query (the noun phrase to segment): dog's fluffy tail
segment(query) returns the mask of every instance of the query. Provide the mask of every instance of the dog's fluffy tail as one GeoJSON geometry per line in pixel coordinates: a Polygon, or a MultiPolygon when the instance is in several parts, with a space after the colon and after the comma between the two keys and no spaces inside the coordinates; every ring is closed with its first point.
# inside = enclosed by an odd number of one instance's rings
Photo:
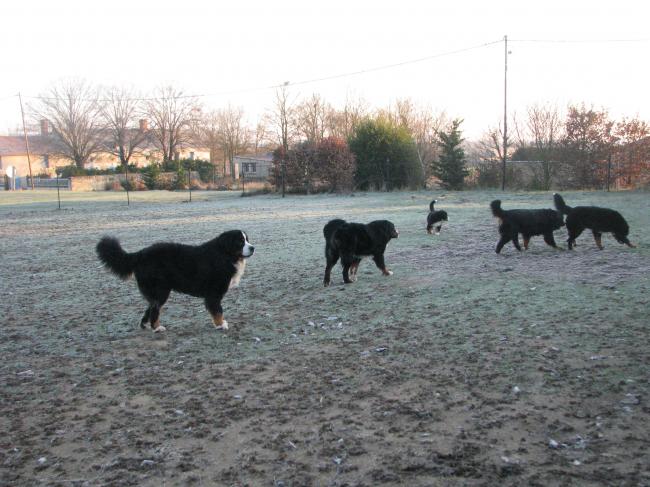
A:
{"type": "Polygon", "coordinates": [[[556,208],[561,214],[568,215],[572,208],[567,205],[561,195],[557,193],[554,193],[554,203],[556,208]]]}
{"type": "Polygon", "coordinates": [[[136,262],[136,254],[130,254],[124,251],[116,238],[105,236],[99,242],[96,247],[97,254],[101,262],[113,273],[122,279],[127,279],[133,273],[136,262]]]}
{"type": "Polygon", "coordinates": [[[330,241],[335,231],[340,227],[346,223],[343,219],[335,219],[330,221],[324,226],[323,231],[324,236],[327,241],[330,241]]]}
{"type": "Polygon", "coordinates": [[[434,206],[437,201],[437,200],[433,199],[435,200],[432,200],[429,206],[430,211],[433,212],[434,210],[434,206]]]}
{"type": "Polygon", "coordinates": [[[501,200],[495,200],[490,203],[490,207],[493,215],[496,217],[501,218],[503,217],[505,213],[503,209],[501,207],[501,200]]]}

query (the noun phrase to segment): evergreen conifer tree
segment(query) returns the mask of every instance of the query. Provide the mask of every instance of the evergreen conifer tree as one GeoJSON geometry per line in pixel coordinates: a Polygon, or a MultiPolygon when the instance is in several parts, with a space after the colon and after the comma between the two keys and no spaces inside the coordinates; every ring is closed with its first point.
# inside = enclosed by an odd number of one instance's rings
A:
{"type": "Polygon", "coordinates": [[[463,189],[465,177],[469,174],[465,166],[465,154],[461,145],[464,140],[460,129],[459,129],[462,119],[456,119],[451,124],[447,131],[440,131],[438,134],[438,145],[441,151],[438,160],[432,163],[432,172],[440,181],[441,186],[446,189],[457,190],[463,189]]]}

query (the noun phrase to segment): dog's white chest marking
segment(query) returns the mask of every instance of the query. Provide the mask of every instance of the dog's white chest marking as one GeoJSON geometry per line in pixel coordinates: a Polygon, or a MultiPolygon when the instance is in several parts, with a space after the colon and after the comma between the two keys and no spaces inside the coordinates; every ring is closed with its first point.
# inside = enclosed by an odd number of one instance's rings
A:
{"type": "Polygon", "coordinates": [[[238,287],[241,279],[244,273],[246,265],[246,259],[239,259],[235,264],[236,269],[236,273],[231,279],[230,283],[229,288],[238,287]]]}

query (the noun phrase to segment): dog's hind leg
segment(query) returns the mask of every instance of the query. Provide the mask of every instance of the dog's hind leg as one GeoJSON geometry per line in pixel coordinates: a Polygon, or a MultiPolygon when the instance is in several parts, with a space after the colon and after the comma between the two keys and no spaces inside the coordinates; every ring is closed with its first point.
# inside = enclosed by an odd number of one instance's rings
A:
{"type": "Polygon", "coordinates": [[[502,235],[496,247],[496,253],[499,254],[503,247],[507,242],[511,240],[512,239],[508,236],[504,236],[502,235]]]}
{"type": "Polygon", "coordinates": [[[548,233],[544,233],[543,237],[546,244],[557,249],[559,249],[554,239],[554,236],[552,232],[548,233]]]}
{"type": "Polygon", "coordinates": [[[520,251],[522,250],[518,239],[518,234],[515,234],[513,238],[512,239],[513,244],[518,251],[520,251]]]}
{"type": "Polygon", "coordinates": [[[158,304],[159,303],[155,303],[150,306],[150,318],[149,318],[152,330],[155,332],[161,332],[166,330],[164,326],[160,325],[159,320],[160,312],[162,305],[158,304]]]}
{"type": "Polygon", "coordinates": [[[576,241],[576,240],[580,235],[583,231],[584,229],[579,227],[575,228],[574,227],[570,227],[567,225],[568,234],[569,236],[567,240],[568,245],[568,249],[571,250],[573,249],[573,246],[577,246],[576,241]]]}
{"type": "Polygon", "coordinates": [[[338,253],[328,247],[326,250],[326,266],[324,278],[324,285],[325,287],[329,286],[331,279],[331,271],[334,266],[337,262],[339,258],[338,253]]]}
{"type": "Polygon", "coordinates": [[[149,314],[149,320],[151,327],[154,332],[160,332],[165,331],[165,327],[161,326],[159,322],[160,313],[161,309],[166,302],[168,298],[171,291],[170,289],[158,289],[155,296],[148,298],[150,305],[148,310],[149,314]]]}
{"type": "Polygon", "coordinates": [[[149,306],[145,311],[141,320],[140,325],[141,329],[145,329],[146,327],[146,323],[150,322],[149,321],[151,310],[151,306],[149,306]]]}
{"type": "Polygon", "coordinates": [[[349,273],[351,280],[356,282],[357,278],[357,274],[361,259],[355,258],[354,258],[352,263],[350,267],[350,271],[349,273]]]}
{"type": "Polygon", "coordinates": [[[592,233],[597,246],[600,250],[603,250],[602,239],[602,233],[592,230],[592,233]]]}
{"type": "Polygon", "coordinates": [[[345,283],[350,283],[354,282],[350,279],[350,270],[354,262],[354,256],[347,254],[343,254],[345,255],[341,255],[341,261],[343,268],[343,279],[345,283]]]}

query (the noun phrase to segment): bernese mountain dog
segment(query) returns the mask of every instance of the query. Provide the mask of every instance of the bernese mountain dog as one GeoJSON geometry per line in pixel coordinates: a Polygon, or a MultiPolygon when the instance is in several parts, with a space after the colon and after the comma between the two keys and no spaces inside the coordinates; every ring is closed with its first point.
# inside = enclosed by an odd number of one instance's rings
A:
{"type": "Polygon", "coordinates": [[[399,234],[393,223],[387,220],[381,220],[373,221],[367,224],[349,223],[340,219],[333,219],[326,224],[323,231],[326,242],[325,250],[326,262],[324,285],[329,287],[331,270],[340,257],[343,268],[343,279],[345,283],[355,282],[359,265],[363,257],[371,255],[375,263],[385,276],[393,275],[391,271],[387,269],[384,260],[384,252],[389,241],[394,238],[398,238],[399,234]]]}
{"type": "Polygon", "coordinates": [[[448,222],[448,217],[447,212],[443,210],[435,210],[434,205],[438,201],[434,199],[429,206],[429,213],[427,217],[427,228],[426,226],[427,233],[431,234],[433,233],[433,229],[435,226],[437,236],[440,232],[442,227],[443,222],[448,222]]]}
{"type": "Polygon", "coordinates": [[[597,246],[601,250],[603,249],[602,242],[602,233],[611,232],[616,240],[620,243],[632,248],[636,248],[628,239],[629,229],[629,225],[620,213],[612,209],[592,206],[587,206],[569,207],[565,202],[561,195],[554,193],[554,202],[557,210],[566,216],[566,225],[568,233],[568,248],[572,249],[578,236],[586,229],[590,229],[592,233],[597,246]]]}
{"type": "Polygon", "coordinates": [[[558,248],[554,239],[553,232],[564,225],[563,219],[561,213],[551,209],[522,209],[504,210],[502,209],[500,200],[493,200],[490,205],[493,215],[500,220],[499,231],[501,237],[496,247],[496,253],[499,254],[504,245],[511,240],[517,250],[521,251],[518,236],[521,232],[524,242],[524,249],[528,249],[530,238],[537,235],[543,235],[545,242],[550,246],[558,248]]]}
{"type": "Polygon", "coordinates": [[[245,269],[246,259],[254,254],[254,247],[249,243],[247,234],[239,230],[232,230],[223,233],[214,239],[197,246],[174,243],[157,243],[133,253],[125,252],[116,238],[104,236],[95,247],[101,262],[114,274],[124,280],[134,274],[139,290],[149,304],[140,322],[141,329],[149,322],[153,332],[165,331],[164,327],[159,324],[160,310],[167,300],[172,290],[202,298],[216,328],[228,330],[228,322],[224,319],[221,301],[230,287],[237,287],[245,269]]]}

